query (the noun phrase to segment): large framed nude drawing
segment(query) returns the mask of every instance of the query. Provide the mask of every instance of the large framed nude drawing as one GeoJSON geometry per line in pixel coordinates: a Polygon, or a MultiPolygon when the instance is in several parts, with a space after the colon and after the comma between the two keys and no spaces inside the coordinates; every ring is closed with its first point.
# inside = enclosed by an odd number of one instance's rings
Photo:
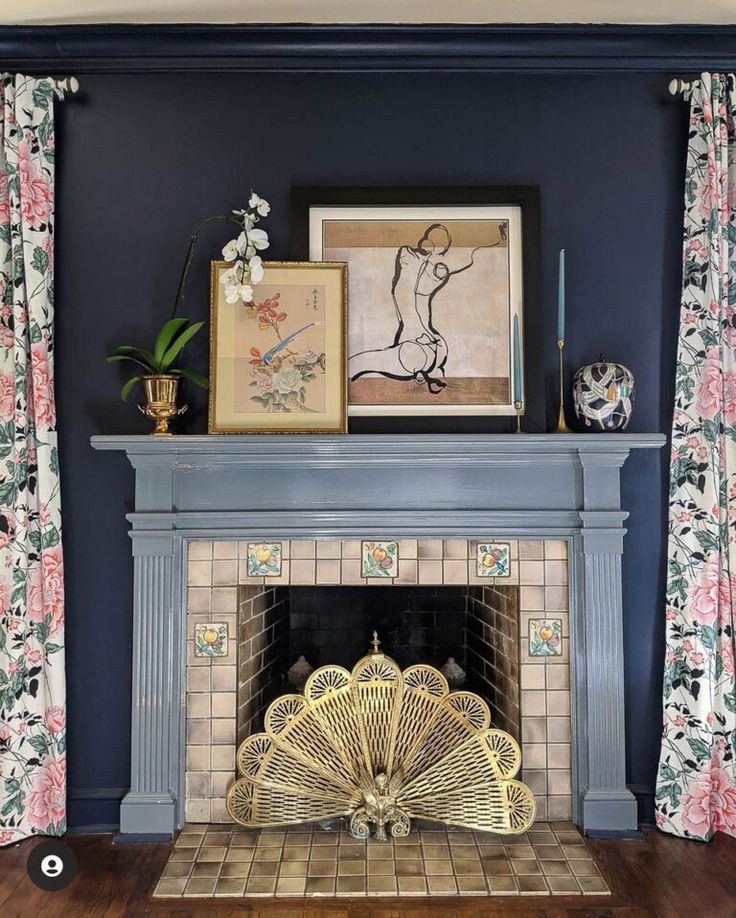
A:
{"type": "Polygon", "coordinates": [[[538,300],[539,216],[538,188],[517,186],[505,188],[295,188],[292,193],[292,255],[316,261],[345,262],[348,266],[348,412],[353,417],[396,417],[481,416],[491,420],[490,429],[511,430],[515,398],[522,402],[526,430],[544,430],[544,401],[540,354],[541,313],[538,300]],[[514,348],[514,324],[519,327],[519,347],[514,348]]]}

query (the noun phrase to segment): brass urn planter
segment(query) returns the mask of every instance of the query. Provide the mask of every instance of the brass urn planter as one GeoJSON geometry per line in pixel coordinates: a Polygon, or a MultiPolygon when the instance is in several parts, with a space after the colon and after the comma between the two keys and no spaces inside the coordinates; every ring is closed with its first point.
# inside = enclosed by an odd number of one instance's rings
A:
{"type": "Polygon", "coordinates": [[[166,322],[157,335],[152,348],[148,349],[130,345],[119,345],[107,359],[109,363],[121,362],[136,365],[137,373],[122,386],[121,397],[125,402],[139,383],[143,383],[146,400],[145,406],[138,405],[139,411],[155,422],[153,436],[170,436],[169,422],[175,417],[184,413],[189,406],[177,406],[180,380],[183,377],[203,389],[207,389],[209,385],[207,378],[193,369],[177,365],[186,345],[205,323],[201,321],[191,324],[189,318],[177,317],[166,322]],[[139,366],[146,373],[140,373],[139,366]]]}
{"type": "Polygon", "coordinates": [[[180,376],[169,374],[143,376],[142,379],[146,400],[145,406],[139,405],[139,410],[148,418],[155,422],[155,426],[152,432],[152,436],[171,436],[172,432],[169,428],[169,423],[173,417],[181,415],[187,411],[189,405],[177,406],[177,402],[180,380],[180,376]]]}

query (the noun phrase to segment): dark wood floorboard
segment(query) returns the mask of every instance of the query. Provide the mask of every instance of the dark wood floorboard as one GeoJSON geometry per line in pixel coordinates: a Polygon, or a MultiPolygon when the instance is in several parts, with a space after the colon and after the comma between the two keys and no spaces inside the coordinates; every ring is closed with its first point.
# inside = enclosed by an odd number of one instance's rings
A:
{"type": "Polygon", "coordinates": [[[67,838],[79,861],[79,873],[71,885],[61,892],[47,893],[36,888],[25,874],[25,861],[38,839],[0,850],[0,915],[4,918],[164,918],[211,918],[384,918],[494,918],[505,914],[514,918],[736,918],[736,839],[719,834],[709,845],[685,841],[650,830],[642,841],[588,841],[613,894],[609,897],[522,897],[329,900],[260,900],[204,899],[154,900],[149,897],[172,849],[170,844],[113,845],[110,836],[79,836],[67,838]]]}

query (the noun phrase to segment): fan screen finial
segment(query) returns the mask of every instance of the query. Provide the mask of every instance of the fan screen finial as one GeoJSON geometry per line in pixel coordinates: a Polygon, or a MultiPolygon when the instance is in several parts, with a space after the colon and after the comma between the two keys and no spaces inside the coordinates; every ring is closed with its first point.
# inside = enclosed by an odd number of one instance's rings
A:
{"type": "Polygon", "coordinates": [[[378,654],[382,652],[379,649],[381,642],[378,637],[377,631],[375,629],[373,632],[373,638],[371,642],[371,648],[372,646],[371,654],[378,654]]]}

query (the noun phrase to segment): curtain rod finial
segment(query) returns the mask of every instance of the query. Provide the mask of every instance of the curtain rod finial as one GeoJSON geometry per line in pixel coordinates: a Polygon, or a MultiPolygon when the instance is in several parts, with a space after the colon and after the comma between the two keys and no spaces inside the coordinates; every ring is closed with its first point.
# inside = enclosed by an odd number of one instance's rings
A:
{"type": "Polygon", "coordinates": [[[57,80],[57,87],[61,90],[75,95],[79,90],[80,86],[78,79],[74,76],[68,76],[57,80]]]}
{"type": "Polygon", "coordinates": [[[692,87],[691,83],[674,77],[668,84],[669,93],[673,96],[690,91],[692,87]]]}

